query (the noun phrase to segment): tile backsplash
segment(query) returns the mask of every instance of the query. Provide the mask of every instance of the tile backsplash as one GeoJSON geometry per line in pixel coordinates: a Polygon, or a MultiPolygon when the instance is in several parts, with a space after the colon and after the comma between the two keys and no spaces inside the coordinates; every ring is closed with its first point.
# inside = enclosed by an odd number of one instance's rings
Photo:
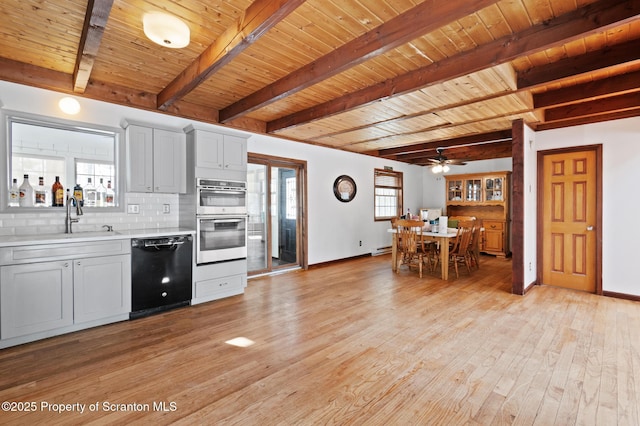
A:
{"type": "MultiPolygon", "coordinates": [[[[175,194],[161,194],[125,193],[124,212],[94,212],[90,209],[86,209],[79,222],[73,224],[73,232],[89,232],[102,230],[102,225],[111,225],[115,231],[138,229],[148,229],[174,227],[178,227],[179,196],[175,194]],[[127,213],[127,205],[138,205],[139,213],[135,214],[127,213]],[[165,213],[167,204],[169,213],[165,213]]],[[[10,213],[0,214],[0,235],[18,235],[63,233],[65,229],[66,208],[59,208],[59,211],[48,211],[44,213],[31,212],[27,213],[10,213]]],[[[72,217],[75,217],[75,209],[72,209],[72,217]]]]}

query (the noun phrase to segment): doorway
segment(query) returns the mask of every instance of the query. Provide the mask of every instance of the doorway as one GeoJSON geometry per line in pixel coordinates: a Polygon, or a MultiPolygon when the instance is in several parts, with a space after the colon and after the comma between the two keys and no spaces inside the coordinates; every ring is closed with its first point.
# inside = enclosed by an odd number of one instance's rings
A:
{"type": "Polygon", "coordinates": [[[539,201],[539,227],[542,231],[540,235],[538,258],[542,260],[539,264],[541,269],[538,274],[541,279],[540,283],[600,294],[602,293],[601,272],[602,182],[601,145],[582,147],[540,152],[538,156],[538,170],[540,170],[539,201]]]}
{"type": "Polygon", "coordinates": [[[306,227],[306,197],[305,190],[306,162],[256,154],[249,154],[248,175],[247,181],[248,195],[247,207],[249,216],[248,222],[247,258],[249,275],[263,274],[285,269],[307,268],[305,231],[306,227]]]}

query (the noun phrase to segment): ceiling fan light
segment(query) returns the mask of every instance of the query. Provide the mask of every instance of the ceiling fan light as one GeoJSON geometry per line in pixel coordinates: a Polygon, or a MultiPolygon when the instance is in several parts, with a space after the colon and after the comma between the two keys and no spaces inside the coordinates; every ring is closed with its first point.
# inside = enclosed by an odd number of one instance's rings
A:
{"type": "Polygon", "coordinates": [[[159,45],[171,48],[182,48],[187,46],[190,41],[190,30],[186,23],[174,16],[159,12],[150,12],[143,15],[143,29],[146,36],[151,40],[159,45]]]}
{"type": "Polygon", "coordinates": [[[436,165],[432,167],[432,172],[438,174],[436,173],[441,173],[443,170],[443,166],[439,164],[436,165]]]}
{"type": "Polygon", "coordinates": [[[442,171],[445,173],[449,171],[450,169],[451,168],[447,165],[445,165],[442,167],[442,171]]]}

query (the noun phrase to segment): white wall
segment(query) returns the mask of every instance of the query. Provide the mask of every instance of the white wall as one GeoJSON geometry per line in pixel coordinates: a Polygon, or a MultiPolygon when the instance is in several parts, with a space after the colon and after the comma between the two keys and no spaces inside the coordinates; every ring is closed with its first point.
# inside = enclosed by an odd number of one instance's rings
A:
{"type": "Polygon", "coordinates": [[[635,247],[640,239],[640,230],[637,226],[637,216],[640,211],[640,186],[633,186],[640,181],[640,117],[540,132],[536,133],[535,144],[537,150],[597,144],[603,144],[603,191],[602,195],[603,205],[603,225],[602,229],[603,269],[602,274],[603,290],[633,295],[640,295],[640,281],[637,270],[638,254],[635,247]]]}
{"type": "Polygon", "coordinates": [[[309,264],[313,264],[370,253],[377,248],[391,246],[391,236],[387,231],[390,225],[388,221],[374,222],[374,169],[390,165],[396,171],[402,171],[404,180],[404,209],[410,208],[414,213],[423,205],[422,194],[422,167],[303,143],[298,143],[264,135],[253,135],[249,140],[248,152],[307,161],[308,217],[308,252],[309,264]],[[342,174],[350,175],[357,184],[357,193],[352,202],[344,203],[336,199],[333,192],[333,181],[342,174]]]}

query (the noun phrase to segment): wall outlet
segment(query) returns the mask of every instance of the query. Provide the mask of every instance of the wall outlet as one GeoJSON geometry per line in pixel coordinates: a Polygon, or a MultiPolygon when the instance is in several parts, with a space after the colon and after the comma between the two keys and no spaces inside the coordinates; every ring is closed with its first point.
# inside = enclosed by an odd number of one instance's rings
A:
{"type": "Polygon", "coordinates": [[[359,244],[359,246],[362,246],[362,242],[360,239],[359,244]]]}
{"type": "Polygon", "coordinates": [[[170,213],[170,204],[163,204],[163,208],[162,211],[165,215],[166,214],[170,213]]]}
{"type": "Polygon", "coordinates": [[[130,214],[139,214],[139,205],[137,204],[128,204],[127,207],[127,213],[130,214]]]}

